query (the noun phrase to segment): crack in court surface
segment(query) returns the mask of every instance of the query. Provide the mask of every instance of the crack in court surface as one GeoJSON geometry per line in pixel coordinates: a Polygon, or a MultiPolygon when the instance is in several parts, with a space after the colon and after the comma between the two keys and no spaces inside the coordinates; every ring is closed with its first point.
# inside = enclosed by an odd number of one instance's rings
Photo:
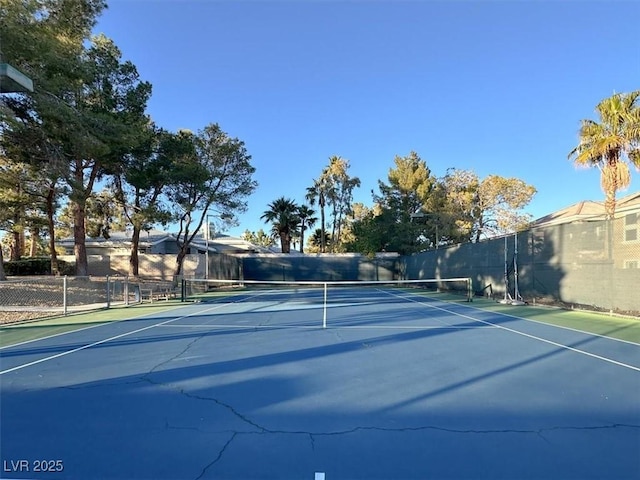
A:
{"type": "Polygon", "coordinates": [[[191,341],[185,346],[183,350],[166,360],[157,364],[148,371],[145,376],[149,375],[153,373],[164,365],[168,364],[177,359],[189,351],[189,350],[193,345],[204,337],[204,333],[203,335],[199,336],[191,341]]]}
{"type": "Polygon", "coordinates": [[[208,470],[221,460],[234,441],[241,436],[252,435],[302,435],[310,437],[311,451],[315,451],[316,437],[325,437],[349,435],[363,431],[372,431],[396,433],[401,432],[416,432],[429,430],[448,433],[468,435],[509,434],[516,434],[535,435],[546,443],[550,443],[544,434],[550,432],[576,430],[604,430],[625,428],[640,429],[640,425],[626,424],[610,424],[612,425],[589,426],[562,426],[548,427],[535,430],[517,429],[489,429],[485,430],[473,429],[456,429],[434,426],[392,428],[369,426],[361,426],[346,430],[331,432],[315,432],[272,430],[262,427],[260,432],[233,432],[230,437],[220,450],[212,461],[205,466],[200,474],[195,480],[200,480],[206,475],[208,470]]]}
{"type": "MultiPolygon", "coordinates": [[[[151,384],[169,389],[179,394],[194,400],[211,402],[225,409],[242,422],[256,430],[248,431],[231,431],[228,439],[215,455],[211,462],[204,466],[201,472],[195,480],[203,479],[208,471],[223,459],[225,452],[230,449],[235,440],[245,435],[298,435],[305,436],[309,439],[311,450],[315,452],[315,445],[318,438],[323,438],[348,435],[369,431],[396,433],[430,431],[441,432],[459,435],[502,435],[506,434],[527,435],[534,435],[546,443],[551,443],[547,437],[550,433],[562,431],[591,431],[621,429],[640,429],[640,425],[615,423],[607,425],[577,426],[554,426],[537,429],[460,429],[429,425],[393,428],[376,426],[359,426],[349,429],[324,432],[316,431],[279,430],[266,427],[242,413],[233,406],[214,397],[191,393],[169,382],[156,381],[149,377],[163,365],[167,364],[185,354],[193,344],[202,337],[191,341],[179,354],[158,364],[140,379],[151,384]]],[[[204,433],[215,433],[196,427],[171,425],[165,419],[165,428],[180,430],[188,429],[204,433]]]]}
{"type": "MultiPolygon", "coordinates": [[[[503,435],[507,434],[524,435],[532,435],[547,443],[551,443],[548,437],[551,433],[563,431],[589,431],[623,429],[640,429],[640,425],[615,423],[607,425],[585,426],[554,426],[537,429],[460,429],[429,425],[393,428],[377,426],[359,426],[349,429],[323,432],[318,431],[279,430],[266,427],[241,412],[232,405],[214,397],[192,393],[170,381],[166,382],[153,379],[153,374],[160,373],[161,368],[185,355],[205,335],[201,335],[189,342],[180,352],[157,364],[133,383],[137,383],[142,381],[171,390],[190,399],[201,401],[211,402],[224,409],[243,423],[251,427],[249,431],[232,430],[228,439],[215,454],[212,460],[203,467],[196,480],[204,478],[211,469],[222,460],[235,441],[243,436],[252,435],[298,435],[308,437],[311,450],[315,451],[317,439],[349,435],[369,431],[393,433],[431,431],[448,433],[458,435],[503,435]]],[[[165,428],[175,430],[191,430],[203,433],[215,433],[198,427],[189,426],[171,425],[165,418],[165,428]]],[[[371,346],[363,342],[362,346],[366,348],[371,346]]],[[[340,335],[334,332],[339,338],[340,335]]]]}
{"type": "Polygon", "coordinates": [[[100,382],[92,384],[78,385],[66,385],[58,387],[67,390],[79,390],[99,388],[138,384],[143,382],[143,379],[136,379],[138,380],[116,381],[100,382]]]}

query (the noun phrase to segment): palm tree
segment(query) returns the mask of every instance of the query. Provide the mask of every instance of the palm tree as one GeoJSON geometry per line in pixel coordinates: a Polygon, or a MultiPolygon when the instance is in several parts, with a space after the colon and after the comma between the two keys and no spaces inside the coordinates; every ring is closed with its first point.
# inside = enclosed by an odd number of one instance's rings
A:
{"type": "Polygon", "coordinates": [[[612,218],[615,212],[617,191],[628,187],[630,183],[630,174],[629,163],[640,169],[640,90],[625,94],[616,94],[609,98],[602,100],[596,107],[599,117],[599,122],[587,119],[581,121],[579,144],[569,154],[569,159],[574,158],[574,162],[577,166],[596,167],[601,171],[601,186],[605,194],[605,209],[608,218],[612,218]]]}
{"type": "Polygon", "coordinates": [[[322,233],[321,238],[320,250],[323,254],[326,248],[325,221],[325,209],[327,197],[328,185],[327,186],[325,171],[318,179],[315,179],[313,185],[307,189],[306,199],[312,207],[317,202],[320,208],[321,220],[320,229],[322,233]]]}
{"type": "Polygon", "coordinates": [[[304,251],[304,233],[307,228],[313,226],[317,221],[317,217],[314,217],[316,211],[306,205],[301,205],[298,209],[298,216],[300,223],[300,252],[303,253],[304,251]]]}
{"type": "Polygon", "coordinates": [[[312,245],[317,246],[315,247],[329,244],[330,240],[328,232],[322,231],[324,230],[320,228],[316,228],[313,233],[310,240],[312,245]]]}
{"type": "Polygon", "coordinates": [[[292,236],[296,229],[299,223],[298,210],[298,206],[293,200],[280,197],[268,205],[269,210],[266,210],[260,218],[266,222],[272,222],[272,230],[280,239],[282,253],[290,253],[290,248],[292,236]]]}

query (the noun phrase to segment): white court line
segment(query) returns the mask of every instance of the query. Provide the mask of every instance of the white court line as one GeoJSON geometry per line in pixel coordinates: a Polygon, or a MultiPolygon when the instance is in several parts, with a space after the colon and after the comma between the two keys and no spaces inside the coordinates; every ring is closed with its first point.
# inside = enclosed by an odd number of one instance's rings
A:
{"type": "MultiPolygon", "coordinates": [[[[467,319],[533,339],[571,351],[636,371],[640,371],[640,368],[582,350],[509,328],[440,307],[411,298],[382,290],[380,290],[389,295],[394,296],[431,308],[439,310],[467,319]]],[[[175,318],[105,339],[54,355],[8,369],[0,372],[1,375],[8,373],[64,356],[108,342],[150,329],[161,326],[167,326],[171,323],[182,319],[198,315],[227,306],[234,303],[238,303],[248,300],[245,298],[229,303],[219,304],[200,312],[196,312],[175,318]]],[[[49,338],[64,334],[71,333],[90,328],[94,326],[53,335],[49,338]]],[[[337,328],[373,328],[370,326],[343,326],[337,328]]],[[[445,325],[453,329],[461,329],[457,327],[445,323],[441,321],[445,325]]],[[[602,337],[603,336],[586,332],[578,332],[594,336],[602,337]]],[[[45,339],[42,338],[30,341],[22,344],[45,339]]],[[[266,325],[261,328],[273,328],[275,327],[266,325]]],[[[544,322],[536,322],[553,327],[554,325],[545,324],[544,322]]],[[[244,327],[255,329],[257,326],[248,326],[244,327]]],[[[260,292],[248,298],[261,295],[260,292]]],[[[472,307],[468,307],[480,311],[485,311],[472,307]]],[[[516,318],[527,321],[528,320],[513,316],[516,318]]],[[[209,324],[208,329],[213,327],[209,324]]],[[[20,344],[10,345],[13,347],[20,344]]],[[[309,328],[319,328],[314,326],[309,328]]],[[[234,327],[239,328],[236,324],[234,327]]]]}
{"type": "MultiPolygon", "coordinates": [[[[533,339],[571,351],[623,367],[640,372],[640,367],[638,367],[585,351],[549,340],[544,338],[529,334],[500,325],[499,325],[463,314],[452,311],[447,309],[409,298],[406,299],[427,307],[436,309],[458,316],[488,325],[494,326],[503,330],[533,339]]],[[[610,339],[610,337],[605,337],[600,335],[579,331],[578,332],[596,337],[610,339]]],[[[556,326],[542,322],[537,322],[550,327],[556,326]]],[[[468,307],[480,311],[484,312],[484,310],[472,307],[468,307]]],[[[526,321],[524,318],[513,316],[515,318],[526,321]]],[[[391,295],[395,296],[399,295],[388,292],[391,295]]]]}
{"type": "Polygon", "coordinates": [[[638,346],[640,346],[638,343],[627,340],[622,339],[596,333],[586,331],[574,328],[561,325],[557,325],[533,319],[521,317],[514,315],[506,313],[500,312],[495,312],[488,310],[484,310],[480,308],[468,306],[468,308],[483,312],[487,312],[493,314],[530,322],[536,323],[540,325],[551,326],[562,329],[605,339],[628,344],[638,346]]]}
{"type": "Polygon", "coordinates": [[[284,324],[272,325],[268,324],[256,325],[222,324],[182,324],[178,325],[158,325],[159,327],[166,328],[179,328],[202,329],[235,329],[233,328],[242,329],[297,329],[322,329],[321,325],[292,325],[284,324]]]}
{"type": "MultiPolygon", "coordinates": [[[[409,300],[409,301],[423,305],[427,305],[426,303],[418,301],[413,299],[409,296],[405,296],[381,289],[375,289],[385,294],[399,298],[405,300],[409,300]]],[[[454,327],[455,329],[455,326],[442,320],[437,317],[433,319],[431,319],[437,321],[448,327],[454,327]]],[[[412,295],[407,293],[403,295],[412,295]]]]}
{"type": "MultiPolygon", "coordinates": [[[[39,341],[53,338],[103,326],[120,323],[126,321],[138,319],[164,312],[173,309],[182,308],[191,304],[185,304],[183,305],[176,305],[168,306],[161,310],[139,315],[132,317],[128,317],[118,320],[106,320],[102,323],[97,324],[70,330],[42,337],[32,339],[17,343],[4,346],[0,346],[0,350],[11,348],[39,341]]],[[[19,325],[14,326],[4,326],[9,329],[13,328],[20,329],[19,325]]],[[[229,303],[239,303],[243,299],[229,303]]],[[[59,325],[51,325],[52,328],[59,325]]],[[[253,296],[261,295],[259,293],[253,296]]]]}
{"type": "MultiPolygon", "coordinates": [[[[182,324],[178,325],[157,325],[163,328],[182,328],[205,329],[213,329],[217,328],[224,329],[231,329],[235,328],[244,329],[323,329],[321,325],[276,324],[249,325],[229,324],[182,324]]],[[[334,324],[328,326],[328,329],[383,329],[430,330],[442,330],[485,329],[498,328],[494,325],[478,326],[462,326],[460,327],[447,325],[441,326],[404,326],[400,325],[396,326],[392,325],[338,325],[334,324]]]]}
{"type": "MultiPolygon", "coordinates": [[[[6,349],[31,343],[73,333],[107,325],[120,323],[124,321],[139,319],[148,316],[163,312],[172,308],[177,308],[184,307],[184,305],[175,305],[166,307],[166,310],[161,310],[132,317],[128,317],[118,320],[106,320],[102,323],[92,325],[58,333],[21,342],[0,347],[0,350],[6,349]]],[[[49,327],[53,328],[58,326],[62,327],[65,325],[52,325],[49,327]]],[[[8,327],[19,329],[19,325],[14,327],[8,327]]],[[[73,324],[67,324],[70,326],[73,324]]]]}
{"type": "Polygon", "coordinates": [[[88,344],[47,357],[1,371],[0,370],[0,375],[2,375],[31,366],[51,360],[93,347],[101,344],[147,330],[189,317],[203,314],[206,312],[227,306],[229,304],[219,304],[206,310],[185,315],[167,320],[159,323],[144,327],[125,333],[121,334],[88,344]]]}
{"type": "Polygon", "coordinates": [[[497,328],[497,326],[490,325],[484,326],[462,326],[460,327],[452,325],[434,326],[404,326],[382,325],[337,325],[328,325],[328,329],[388,329],[425,330],[465,330],[486,329],[497,328]]]}

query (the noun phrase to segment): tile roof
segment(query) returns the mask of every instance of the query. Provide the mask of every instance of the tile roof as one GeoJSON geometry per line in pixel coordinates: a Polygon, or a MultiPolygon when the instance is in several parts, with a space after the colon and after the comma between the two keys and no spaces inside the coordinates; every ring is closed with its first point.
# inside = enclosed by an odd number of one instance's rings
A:
{"type": "MultiPolygon", "coordinates": [[[[539,218],[533,222],[533,226],[549,225],[567,223],[582,220],[600,220],[605,218],[606,214],[604,202],[600,202],[585,200],[559,210],[539,218]]],[[[616,208],[616,215],[623,215],[629,210],[640,210],[640,190],[624,197],[617,199],[616,208]]]]}

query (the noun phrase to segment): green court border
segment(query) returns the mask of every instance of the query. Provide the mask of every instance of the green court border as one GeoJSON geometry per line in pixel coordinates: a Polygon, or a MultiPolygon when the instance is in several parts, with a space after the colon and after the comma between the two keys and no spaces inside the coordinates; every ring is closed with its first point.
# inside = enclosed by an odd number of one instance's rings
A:
{"type": "Polygon", "coordinates": [[[31,321],[7,324],[0,327],[0,348],[5,348],[12,345],[78,330],[92,328],[109,323],[131,320],[171,310],[186,305],[178,300],[174,301],[170,300],[165,302],[148,303],[108,308],[86,312],[70,314],[66,316],[58,315],[31,321]]]}
{"type": "MultiPolygon", "coordinates": [[[[522,306],[505,305],[489,299],[477,298],[471,303],[461,300],[459,296],[444,294],[440,299],[466,305],[481,310],[576,330],[640,344],[640,318],[617,316],[579,310],[566,310],[555,307],[526,305],[522,306]]],[[[96,327],[108,323],[136,319],[194,303],[171,300],[166,302],[142,304],[118,307],[64,316],[55,316],[33,321],[11,324],[0,327],[0,348],[5,348],[12,345],[77,330],[96,327]]],[[[240,293],[247,293],[240,291],[232,291],[225,295],[221,292],[211,295],[202,296],[202,300],[227,296],[235,296],[240,293]]]]}
{"type": "Polygon", "coordinates": [[[479,309],[530,320],[543,323],[613,338],[633,343],[640,344],[640,318],[619,316],[581,310],[570,310],[549,306],[527,305],[521,306],[501,304],[492,300],[480,298],[476,298],[471,305],[479,309]]]}

